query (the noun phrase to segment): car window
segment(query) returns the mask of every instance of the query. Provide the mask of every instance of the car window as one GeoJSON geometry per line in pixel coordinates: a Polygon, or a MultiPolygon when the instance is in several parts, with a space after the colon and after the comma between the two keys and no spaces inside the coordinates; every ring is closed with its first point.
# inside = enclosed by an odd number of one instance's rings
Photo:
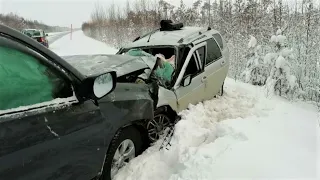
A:
{"type": "Polygon", "coordinates": [[[212,38],[208,40],[207,41],[207,47],[208,49],[206,61],[206,65],[208,65],[213,62],[214,62],[222,57],[221,51],[218,45],[214,39],[212,38]]]}
{"type": "Polygon", "coordinates": [[[33,36],[33,33],[36,31],[32,30],[24,30],[23,33],[30,36],[33,36]]]}
{"type": "Polygon", "coordinates": [[[19,107],[24,106],[32,105],[52,100],[56,98],[61,98],[68,97],[72,96],[71,84],[66,83],[63,79],[58,77],[48,66],[42,63],[36,58],[30,55],[13,48],[13,47],[0,46],[0,110],[5,110],[19,107]]]}
{"type": "Polygon", "coordinates": [[[222,38],[220,34],[213,34],[214,39],[216,40],[221,49],[225,48],[223,47],[223,43],[222,38]]]}
{"type": "Polygon", "coordinates": [[[41,35],[40,31],[34,31],[33,36],[41,36],[41,35]]]}
{"type": "Polygon", "coordinates": [[[191,75],[193,77],[199,73],[200,71],[201,70],[197,68],[196,60],[195,58],[195,54],[193,54],[187,66],[186,70],[184,74],[184,78],[185,77],[189,75],[191,75]]]}
{"type": "Polygon", "coordinates": [[[205,46],[200,47],[197,51],[198,51],[198,52],[201,64],[201,68],[203,68],[203,64],[204,66],[206,56],[205,55],[205,46]]]}

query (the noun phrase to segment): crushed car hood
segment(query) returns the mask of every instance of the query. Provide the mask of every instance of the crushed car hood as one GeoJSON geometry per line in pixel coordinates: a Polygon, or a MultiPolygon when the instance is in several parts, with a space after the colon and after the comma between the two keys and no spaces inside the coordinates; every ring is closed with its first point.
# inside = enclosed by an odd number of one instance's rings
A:
{"type": "Polygon", "coordinates": [[[140,57],[125,55],[74,55],[72,56],[63,56],[62,58],[64,59],[86,77],[102,74],[109,71],[116,71],[118,77],[125,75],[138,70],[145,69],[152,69],[156,62],[156,57],[140,57]]]}

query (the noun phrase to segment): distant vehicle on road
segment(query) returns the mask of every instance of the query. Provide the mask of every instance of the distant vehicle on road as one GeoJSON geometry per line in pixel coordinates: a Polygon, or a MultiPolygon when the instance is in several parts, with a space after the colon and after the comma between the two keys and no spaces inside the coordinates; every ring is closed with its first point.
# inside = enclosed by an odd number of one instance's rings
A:
{"type": "Polygon", "coordinates": [[[20,31],[24,34],[32,38],[42,44],[48,48],[49,46],[48,39],[45,37],[49,35],[47,34],[42,30],[40,29],[23,29],[25,30],[20,31]]]}

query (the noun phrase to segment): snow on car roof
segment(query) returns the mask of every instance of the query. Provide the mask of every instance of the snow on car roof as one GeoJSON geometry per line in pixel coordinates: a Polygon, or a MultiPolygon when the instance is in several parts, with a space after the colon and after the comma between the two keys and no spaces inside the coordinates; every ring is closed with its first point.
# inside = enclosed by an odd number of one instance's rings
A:
{"type": "MultiPolygon", "coordinates": [[[[182,38],[185,38],[189,36],[202,30],[207,29],[203,27],[190,27],[186,26],[188,27],[184,27],[180,30],[170,31],[158,31],[152,34],[150,38],[150,40],[148,43],[149,35],[138,40],[129,44],[126,46],[123,47],[125,48],[140,47],[144,46],[165,45],[171,45],[176,46],[174,45],[179,45],[178,41],[182,38]]],[[[190,42],[185,41],[187,42],[183,42],[182,44],[186,44],[190,42]]]]}
{"type": "Polygon", "coordinates": [[[23,30],[29,31],[30,30],[34,31],[38,31],[38,29],[25,29],[23,30]]]}

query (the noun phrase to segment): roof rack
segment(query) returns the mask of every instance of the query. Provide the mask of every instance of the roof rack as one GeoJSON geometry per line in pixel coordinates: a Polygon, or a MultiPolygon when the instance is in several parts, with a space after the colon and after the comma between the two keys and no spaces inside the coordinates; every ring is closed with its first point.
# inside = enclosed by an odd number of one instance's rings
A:
{"type": "Polygon", "coordinates": [[[200,35],[206,32],[211,30],[211,27],[208,27],[208,28],[201,30],[200,31],[191,33],[185,36],[187,38],[181,38],[178,42],[178,43],[182,43],[184,40],[189,39],[195,38],[195,36],[200,35]]]}
{"type": "Polygon", "coordinates": [[[170,20],[161,20],[160,23],[160,31],[170,31],[179,30],[184,26],[183,23],[174,23],[170,20]]]}

